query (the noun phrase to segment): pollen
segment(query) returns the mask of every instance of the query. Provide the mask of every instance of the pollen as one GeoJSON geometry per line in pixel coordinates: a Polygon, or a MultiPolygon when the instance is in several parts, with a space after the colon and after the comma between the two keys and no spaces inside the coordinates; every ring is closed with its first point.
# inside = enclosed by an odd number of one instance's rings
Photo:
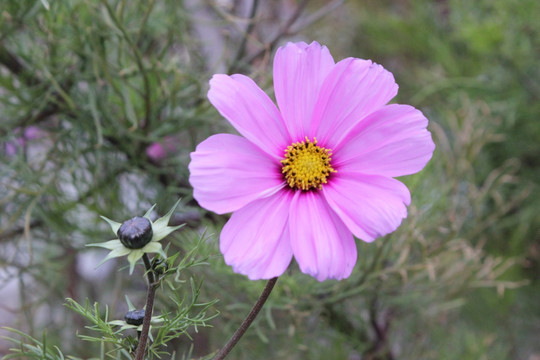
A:
{"type": "Polygon", "coordinates": [[[322,185],[327,183],[331,173],[337,172],[331,165],[331,149],[327,149],[318,145],[315,137],[312,142],[306,137],[304,141],[294,143],[286,148],[283,161],[281,159],[282,167],[282,172],[289,187],[293,189],[305,191],[315,189],[322,190],[322,185]]]}

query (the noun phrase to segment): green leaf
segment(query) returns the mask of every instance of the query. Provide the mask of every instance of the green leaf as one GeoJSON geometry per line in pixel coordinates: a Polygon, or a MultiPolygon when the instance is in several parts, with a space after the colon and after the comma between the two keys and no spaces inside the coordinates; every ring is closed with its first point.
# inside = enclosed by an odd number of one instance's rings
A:
{"type": "Polygon", "coordinates": [[[41,4],[42,3],[46,10],[50,10],[50,6],[48,0],[41,0],[41,4]]]}

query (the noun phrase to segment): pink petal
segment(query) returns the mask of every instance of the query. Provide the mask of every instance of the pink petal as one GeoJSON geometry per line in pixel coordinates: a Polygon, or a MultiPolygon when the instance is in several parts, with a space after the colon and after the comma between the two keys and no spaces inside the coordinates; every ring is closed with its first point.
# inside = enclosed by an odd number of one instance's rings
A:
{"type": "Polygon", "coordinates": [[[267,279],[281,275],[287,268],[292,258],[292,253],[287,224],[292,193],[288,191],[281,191],[271,197],[254,201],[233,214],[222,230],[220,240],[220,249],[224,256],[226,263],[232,266],[234,271],[248,276],[251,280],[262,279],[267,279]]]}
{"type": "Polygon", "coordinates": [[[351,233],[335,213],[331,210],[323,197],[320,193],[306,192],[296,192],[290,210],[290,227],[291,241],[293,252],[302,272],[312,275],[320,281],[331,278],[342,279],[349,277],[356,262],[357,256],[356,245],[351,233]]]}
{"type": "Polygon", "coordinates": [[[234,211],[257,199],[270,196],[283,187],[284,182],[282,177],[280,164],[250,142],[239,136],[227,134],[218,134],[211,137],[199,144],[196,149],[191,155],[191,161],[189,165],[190,176],[189,180],[194,189],[194,197],[201,206],[211,211],[221,214],[234,211]]]}
{"type": "Polygon", "coordinates": [[[159,162],[169,156],[178,151],[178,139],[172,136],[166,136],[159,142],[154,142],[146,148],[146,154],[151,160],[155,162],[159,162]]]}
{"type": "Polygon", "coordinates": [[[349,58],[338,62],[326,78],[323,84],[315,107],[311,132],[323,146],[335,150],[335,146],[346,136],[348,132],[366,116],[382,107],[397,94],[398,87],[392,74],[379,65],[367,60],[349,58]]]}
{"type": "Polygon", "coordinates": [[[9,141],[5,143],[4,148],[5,152],[8,156],[12,156],[16,155],[18,151],[18,147],[16,142],[14,141],[9,141]]]}
{"type": "Polygon", "coordinates": [[[145,151],[147,156],[152,160],[157,162],[162,160],[167,157],[167,152],[162,144],[158,143],[159,142],[155,142],[153,143],[147,147],[145,151]]]}
{"type": "Polygon", "coordinates": [[[43,130],[36,126],[29,126],[24,129],[23,136],[26,140],[32,140],[39,139],[45,136],[47,132],[43,130]]]}
{"type": "Polygon", "coordinates": [[[376,238],[387,234],[395,230],[407,215],[406,205],[410,204],[410,194],[406,186],[397,180],[385,177],[352,173],[338,172],[323,188],[324,196],[330,206],[356,237],[368,242],[372,241],[376,238]]]}
{"type": "Polygon", "coordinates": [[[334,152],[332,164],[340,171],[350,171],[392,177],[407,175],[415,173],[421,170],[431,158],[435,147],[430,134],[426,128],[428,121],[420,111],[410,106],[393,104],[384,107],[366,118],[357,126],[334,152]]]}
{"type": "Polygon", "coordinates": [[[326,47],[314,42],[309,45],[303,43],[289,43],[277,50],[274,61],[274,85],[277,102],[290,133],[294,141],[302,140],[308,134],[313,112],[320,88],[325,78],[334,65],[334,60],[326,47]]]}
{"type": "Polygon", "coordinates": [[[290,139],[281,115],[275,105],[270,99],[250,78],[238,74],[230,76],[222,74],[215,74],[210,81],[210,89],[208,93],[208,98],[221,114],[235,127],[238,132],[258,146],[263,150],[276,158],[282,158],[284,149],[290,144],[290,139]]]}

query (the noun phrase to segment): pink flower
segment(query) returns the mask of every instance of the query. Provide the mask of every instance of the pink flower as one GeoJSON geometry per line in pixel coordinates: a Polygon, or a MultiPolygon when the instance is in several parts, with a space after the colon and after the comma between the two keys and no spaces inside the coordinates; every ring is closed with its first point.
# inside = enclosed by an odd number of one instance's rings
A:
{"type": "Polygon", "coordinates": [[[33,140],[40,139],[46,136],[46,132],[40,128],[36,126],[29,126],[25,128],[23,133],[24,139],[29,140],[33,140]]]}
{"type": "Polygon", "coordinates": [[[19,137],[14,140],[6,142],[4,146],[5,153],[9,156],[15,156],[21,148],[23,148],[26,142],[24,138],[23,137],[19,137]]]}
{"type": "Polygon", "coordinates": [[[175,138],[171,136],[165,136],[162,142],[155,142],[149,145],[146,149],[146,154],[152,161],[157,162],[161,161],[173,153],[177,150],[177,142],[175,138]]]}
{"type": "Polygon", "coordinates": [[[41,139],[46,136],[46,132],[38,127],[36,126],[28,126],[22,131],[20,127],[14,129],[14,134],[17,135],[16,139],[6,142],[4,148],[6,154],[10,156],[14,156],[22,149],[26,146],[29,141],[41,139]]]}
{"type": "Polygon", "coordinates": [[[397,93],[398,87],[392,75],[381,66],[368,60],[349,58],[335,63],[327,48],[315,42],[309,45],[302,43],[289,43],[277,51],[274,61],[274,87],[278,107],[248,76],[215,74],[210,82],[209,100],[243,137],[229,134],[214,135],[201,143],[191,155],[190,178],[195,198],[202,207],[220,214],[234,212],[220,234],[220,249],[226,261],[236,272],[247,275],[251,279],[267,279],[283,274],[294,256],[302,272],[312,275],[319,280],[348,278],[357,260],[357,250],[353,235],[367,242],[394,231],[405,217],[411,198],[407,187],[393,177],[416,173],[422,169],[433,155],[434,144],[426,128],[428,121],[420,111],[408,105],[387,104],[397,93]]]}

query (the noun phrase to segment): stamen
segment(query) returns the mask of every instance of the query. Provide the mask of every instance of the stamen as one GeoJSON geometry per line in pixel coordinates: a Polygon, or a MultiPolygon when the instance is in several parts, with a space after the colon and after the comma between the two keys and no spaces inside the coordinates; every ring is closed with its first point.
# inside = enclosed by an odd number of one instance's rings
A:
{"type": "Polygon", "coordinates": [[[326,184],[327,180],[331,173],[337,172],[331,165],[331,150],[317,145],[316,137],[311,141],[306,137],[304,141],[291,144],[285,151],[285,158],[281,161],[282,165],[282,171],[289,186],[294,189],[307,191],[313,189],[322,189],[322,184],[326,184]]]}

